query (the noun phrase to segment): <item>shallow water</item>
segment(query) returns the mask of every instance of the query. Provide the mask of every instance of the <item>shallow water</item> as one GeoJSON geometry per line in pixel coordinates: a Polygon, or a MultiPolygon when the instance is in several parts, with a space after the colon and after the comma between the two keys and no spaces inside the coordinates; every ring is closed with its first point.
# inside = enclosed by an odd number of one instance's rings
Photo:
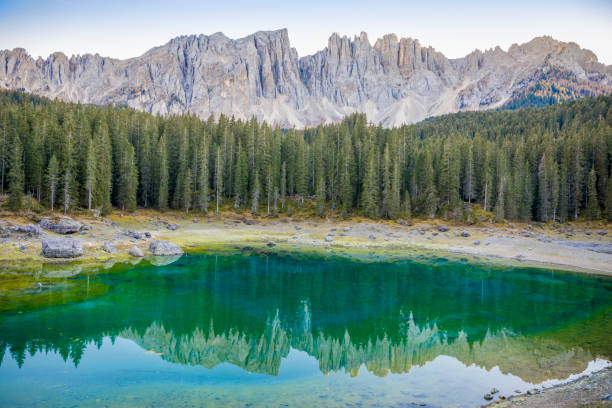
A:
{"type": "Polygon", "coordinates": [[[33,288],[0,297],[0,406],[306,406],[470,406],[484,404],[483,395],[494,387],[500,390],[496,397],[544,385],[605,365],[612,355],[612,279],[545,270],[490,267],[451,262],[441,259],[428,261],[360,262],[343,258],[254,254],[210,255],[187,255],[166,266],[161,262],[121,265],[67,278],[44,281],[43,289],[33,288]]]}

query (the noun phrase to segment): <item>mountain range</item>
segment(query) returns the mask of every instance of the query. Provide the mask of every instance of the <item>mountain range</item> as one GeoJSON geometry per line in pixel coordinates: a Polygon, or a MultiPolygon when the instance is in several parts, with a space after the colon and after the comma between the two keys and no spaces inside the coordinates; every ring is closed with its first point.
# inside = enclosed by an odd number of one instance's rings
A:
{"type": "Polygon", "coordinates": [[[352,38],[335,33],[329,38],[327,47],[313,55],[300,57],[290,44],[287,29],[272,31],[261,31],[240,39],[231,39],[222,34],[181,36],[138,57],[122,60],[88,54],[69,57],[59,51],[46,58],[35,59],[22,48],[0,51],[0,88],[14,89],[61,100],[102,105],[109,104],[122,105],[156,114],[166,115],[190,112],[204,118],[221,113],[243,119],[254,116],[275,125],[301,128],[339,120],[352,112],[363,112],[374,123],[389,127],[419,121],[429,117],[460,111],[549,105],[559,101],[612,92],[612,67],[599,63],[595,54],[571,42],[562,42],[549,37],[538,37],[524,44],[514,44],[506,52],[499,47],[484,51],[476,50],[462,58],[450,59],[431,47],[422,46],[418,40],[389,34],[371,43],[366,32],[352,38]]]}

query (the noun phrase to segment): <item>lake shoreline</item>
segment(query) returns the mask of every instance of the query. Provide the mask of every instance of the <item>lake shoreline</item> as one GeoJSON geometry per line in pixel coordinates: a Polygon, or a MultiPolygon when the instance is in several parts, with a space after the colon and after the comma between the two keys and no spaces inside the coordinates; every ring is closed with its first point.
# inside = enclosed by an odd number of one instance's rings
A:
{"type": "Polygon", "coordinates": [[[527,406],[534,407],[573,407],[578,406],[601,407],[608,407],[612,405],[611,389],[610,384],[612,381],[612,367],[608,367],[581,377],[575,380],[539,391],[535,393],[515,395],[505,400],[499,400],[485,406],[497,408],[510,408],[527,406]]]}
{"type": "MultiPolygon", "coordinates": [[[[108,218],[94,217],[89,214],[73,215],[72,218],[88,226],[89,230],[67,236],[82,241],[84,252],[82,257],[71,259],[44,258],[40,250],[43,237],[62,237],[46,230],[39,237],[17,232],[6,233],[0,244],[0,266],[2,273],[12,269],[37,271],[42,264],[79,265],[85,270],[107,262],[135,261],[128,251],[136,245],[146,255],[151,240],[167,240],[175,243],[187,252],[195,252],[246,248],[280,252],[312,252],[373,260],[388,259],[411,259],[417,257],[440,257],[494,265],[527,266],[592,274],[612,276],[612,232],[607,224],[575,223],[567,225],[512,223],[480,223],[469,225],[438,220],[412,220],[408,222],[375,221],[361,218],[343,219],[329,219],[296,217],[264,218],[253,218],[229,212],[217,217],[207,217],[197,214],[187,216],[178,212],[161,213],[149,210],[141,210],[135,215],[112,214],[108,218]],[[110,253],[103,250],[104,242],[112,242],[117,251],[110,253]],[[145,237],[144,232],[150,233],[150,238],[145,237]]],[[[6,232],[15,226],[36,223],[42,216],[17,217],[2,215],[0,225],[6,232]]]]}

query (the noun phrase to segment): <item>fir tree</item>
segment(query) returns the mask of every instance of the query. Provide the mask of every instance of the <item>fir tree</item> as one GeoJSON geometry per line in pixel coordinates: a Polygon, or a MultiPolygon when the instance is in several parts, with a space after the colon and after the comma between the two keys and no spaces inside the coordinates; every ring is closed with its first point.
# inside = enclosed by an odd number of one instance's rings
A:
{"type": "Polygon", "coordinates": [[[10,160],[10,167],[8,175],[9,185],[9,197],[7,203],[8,208],[14,211],[22,209],[23,183],[23,165],[22,161],[23,149],[20,139],[15,135],[12,145],[10,160]]]}
{"type": "Polygon", "coordinates": [[[58,168],[58,164],[55,154],[50,159],[47,171],[47,177],[49,189],[49,196],[50,206],[52,213],[54,210],[54,206],[57,188],[58,178],[58,174],[59,170],[58,168]]]}
{"type": "Polygon", "coordinates": [[[588,175],[587,194],[587,205],[586,209],[587,217],[591,220],[599,219],[601,216],[597,193],[596,180],[596,173],[594,168],[591,169],[588,175]]]}

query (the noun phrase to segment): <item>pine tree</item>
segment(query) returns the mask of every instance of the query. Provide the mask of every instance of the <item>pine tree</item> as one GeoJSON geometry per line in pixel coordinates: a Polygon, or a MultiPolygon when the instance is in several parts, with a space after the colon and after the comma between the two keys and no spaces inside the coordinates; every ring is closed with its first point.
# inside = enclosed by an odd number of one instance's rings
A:
{"type": "Polygon", "coordinates": [[[182,200],[185,210],[186,214],[189,214],[189,210],[192,204],[193,189],[192,182],[192,173],[190,168],[187,168],[185,180],[183,184],[183,193],[182,191],[183,196],[182,200]]]}
{"type": "Polygon", "coordinates": [[[284,161],[282,162],[281,171],[281,180],[280,193],[281,209],[283,209],[284,211],[285,206],[285,202],[287,194],[287,173],[286,162],[284,161]]]}
{"type": "Polygon", "coordinates": [[[362,198],[362,203],[365,215],[371,218],[378,218],[379,214],[379,189],[378,176],[375,151],[371,148],[369,154],[363,187],[362,198]]]}
{"type": "Polygon", "coordinates": [[[591,169],[588,175],[587,194],[587,200],[586,209],[587,217],[591,220],[593,220],[601,218],[601,213],[597,195],[596,176],[595,168],[591,168],[591,169]]]}
{"type": "Polygon", "coordinates": [[[248,165],[246,152],[242,149],[239,143],[238,150],[238,160],[237,158],[234,174],[235,179],[234,182],[234,208],[237,209],[246,204],[248,194],[247,190],[248,186],[248,165]]]}
{"type": "Polygon", "coordinates": [[[167,158],[165,134],[162,134],[159,141],[156,156],[156,163],[158,186],[156,190],[157,206],[160,211],[165,211],[168,205],[169,191],[169,178],[167,158]]]}
{"type": "Polygon", "coordinates": [[[216,206],[216,214],[219,215],[219,207],[222,201],[224,190],[223,177],[223,173],[224,165],[221,147],[218,147],[217,150],[215,166],[215,184],[216,206]]]}
{"type": "Polygon", "coordinates": [[[399,167],[399,161],[396,161],[393,167],[393,171],[391,183],[391,198],[389,208],[389,218],[394,220],[398,218],[400,214],[400,207],[401,195],[400,188],[401,180],[399,167]]]}
{"type": "Polygon", "coordinates": [[[392,199],[391,174],[391,166],[389,148],[388,143],[385,147],[383,155],[383,184],[382,205],[382,209],[383,217],[387,218],[391,218],[391,203],[392,199]]]}
{"type": "Polygon", "coordinates": [[[206,214],[208,210],[208,206],[210,190],[209,179],[209,153],[208,144],[205,138],[200,144],[199,161],[199,180],[198,185],[200,193],[200,197],[199,201],[200,209],[202,213],[206,214]]]}
{"type": "Polygon", "coordinates": [[[506,176],[502,176],[502,178],[499,184],[498,190],[498,194],[495,207],[495,215],[496,221],[503,221],[505,213],[505,202],[506,186],[507,180],[506,176]]]}
{"type": "Polygon", "coordinates": [[[430,218],[434,218],[436,214],[439,200],[434,181],[434,173],[432,160],[429,152],[425,152],[424,173],[424,201],[422,205],[423,211],[426,216],[430,218]]]}
{"type": "Polygon", "coordinates": [[[411,198],[410,194],[408,190],[405,191],[404,202],[404,214],[407,219],[411,219],[412,215],[412,211],[411,198]]]}
{"type": "Polygon", "coordinates": [[[8,208],[14,211],[22,209],[23,183],[24,179],[22,158],[23,150],[21,142],[18,136],[15,135],[12,145],[12,149],[10,157],[10,167],[8,175],[9,187],[9,196],[7,204],[8,208]]]}
{"type": "Polygon", "coordinates": [[[467,151],[467,155],[466,160],[464,177],[463,186],[463,190],[464,198],[469,202],[471,202],[475,195],[474,174],[474,161],[472,144],[470,141],[467,151]]]}
{"type": "MultiPolygon", "coordinates": [[[[91,139],[89,139],[87,149],[87,153],[85,171],[86,171],[85,178],[85,186],[87,201],[87,206],[88,210],[91,210],[94,190],[95,185],[96,171],[96,157],[93,143],[91,139]]],[[[57,162],[55,165],[57,166],[57,162]]]]}
{"type": "Polygon", "coordinates": [[[321,171],[319,176],[317,180],[316,193],[317,215],[321,217],[325,216],[326,208],[326,193],[325,178],[323,172],[321,171]]]}
{"type": "Polygon", "coordinates": [[[251,213],[255,215],[257,215],[259,210],[259,202],[261,191],[261,187],[259,179],[259,174],[257,170],[255,170],[254,183],[253,182],[252,195],[252,202],[251,213]]]}
{"type": "Polygon", "coordinates": [[[111,144],[108,127],[105,120],[102,120],[96,128],[94,132],[94,141],[96,169],[95,177],[94,198],[94,205],[101,208],[101,214],[109,214],[112,210],[111,200],[112,182],[112,173],[111,144]]]}
{"type": "Polygon", "coordinates": [[[612,173],[608,178],[606,192],[606,214],[608,222],[612,222],[612,173]]]}
{"type": "Polygon", "coordinates": [[[54,206],[57,188],[58,178],[58,173],[59,171],[57,159],[54,154],[50,159],[47,171],[47,177],[49,189],[49,200],[52,213],[54,210],[54,206]]]}

